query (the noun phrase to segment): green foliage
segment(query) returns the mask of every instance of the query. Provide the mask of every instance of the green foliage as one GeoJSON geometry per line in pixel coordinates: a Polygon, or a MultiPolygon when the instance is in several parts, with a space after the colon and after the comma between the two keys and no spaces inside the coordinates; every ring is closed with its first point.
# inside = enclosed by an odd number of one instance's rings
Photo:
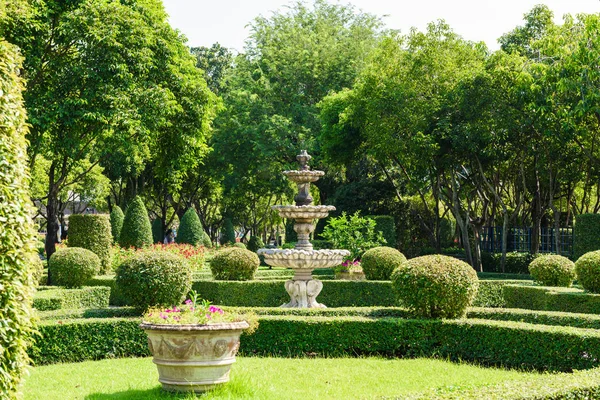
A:
{"type": "Polygon", "coordinates": [[[546,286],[555,286],[570,287],[575,277],[575,264],[567,258],[559,255],[542,255],[530,263],[529,270],[531,275],[537,283],[546,286]]]}
{"type": "MultiPolygon", "coordinates": [[[[457,320],[422,320],[391,318],[378,319],[354,317],[336,317],[328,318],[304,316],[259,317],[259,328],[251,334],[243,334],[239,355],[301,357],[309,353],[323,357],[330,357],[354,355],[376,355],[400,357],[439,357],[496,366],[555,371],[568,371],[592,368],[600,365],[600,333],[568,327],[536,325],[507,321],[457,320]],[[532,350],[524,353],[523,348],[532,350]]],[[[61,324],[49,320],[40,326],[41,336],[29,350],[31,356],[35,363],[40,365],[61,362],[77,362],[90,359],[149,356],[146,335],[138,327],[140,319],[111,318],[107,319],[74,320],[61,324]]]]}
{"type": "Polygon", "coordinates": [[[41,290],[36,293],[34,297],[33,306],[37,311],[43,311],[65,309],[86,309],[90,308],[97,309],[109,307],[110,287],[85,287],[78,289],[58,289],[50,287],[46,290],[41,290]]]}
{"type": "Polygon", "coordinates": [[[202,243],[203,246],[207,248],[207,249],[212,247],[212,242],[210,237],[204,230],[203,234],[202,243]]]}
{"type": "Polygon", "coordinates": [[[232,245],[232,246],[237,248],[246,249],[247,249],[246,245],[245,244],[240,242],[237,242],[232,245]]]}
{"type": "Polygon", "coordinates": [[[247,244],[247,249],[251,251],[255,252],[259,249],[264,248],[264,243],[259,236],[251,236],[247,244]]]}
{"type": "MultiPolygon", "coordinates": [[[[533,254],[526,252],[507,252],[505,263],[505,273],[520,274],[529,274],[529,266],[533,260],[534,260],[541,254],[533,254]]],[[[501,253],[488,253],[482,252],[482,258],[483,270],[489,272],[501,272],[501,253]]]]}
{"type": "Polygon", "coordinates": [[[600,251],[593,251],[584,254],[575,262],[575,270],[578,283],[586,290],[593,293],[600,293],[600,251]]]}
{"type": "Polygon", "coordinates": [[[181,304],[191,287],[192,275],[192,268],[186,259],[173,253],[153,251],[145,251],[137,254],[120,265],[117,270],[116,279],[116,284],[122,294],[127,300],[127,304],[141,310],[156,306],[172,306],[181,304]]]}
{"type": "Polygon", "coordinates": [[[177,243],[186,243],[195,246],[202,245],[204,241],[205,233],[199,218],[196,212],[193,208],[189,208],[182,218],[178,230],[176,240],[177,243]]]}
{"type": "Polygon", "coordinates": [[[574,251],[573,258],[576,260],[586,253],[593,251],[600,250],[600,214],[582,214],[576,216],[573,235],[574,235],[573,241],[574,251]]]}
{"type": "Polygon", "coordinates": [[[386,243],[384,238],[381,232],[375,230],[376,222],[372,219],[361,217],[359,211],[348,217],[344,211],[341,216],[336,218],[329,218],[328,223],[321,235],[325,239],[333,243],[334,248],[339,249],[347,249],[351,252],[350,260],[360,259],[365,251],[372,248],[386,243]]]}
{"type": "Polygon", "coordinates": [[[285,225],[285,244],[292,243],[296,243],[298,239],[297,238],[297,234],[294,230],[293,227],[294,223],[292,219],[287,219],[285,225]]]}
{"type": "Polygon", "coordinates": [[[429,255],[415,258],[405,262],[402,266],[395,270],[392,276],[392,284],[402,304],[406,306],[418,316],[428,318],[456,318],[464,316],[466,309],[473,301],[476,296],[479,285],[477,275],[471,266],[462,261],[451,257],[440,255],[429,255]]]}
{"type": "Polygon", "coordinates": [[[114,242],[118,243],[125,216],[121,208],[117,205],[115,205],[112,210],[110,214],[110,219],[111,231],[114,242]]]}
{"type": "Polygon", "coordinates": [[[101,262],[98,256],[91,251],[83,248],[71,247],[56,250],[49,260],[49,268],[53,278],[53,282],[57,285],[69,288],[75,288],[83,286],[86,282],[100,271],[101,267],[101,262]]]}
{"type": "Polygon", "coordinates": [[[142,199],[138,196],[136,196],[129,205],[127,209],[119,239],[120,246],[126,248],[131,247],[140,248],[151,245],[153,241],[151,225],[146,208],[142,199]]]}
{"type": "Polygon", "coordinates": [[[406,261],[406,257],[399,251],[390,247],[376,247],[366,251],[361,258],[361,266],[365,275],[368,280],[390,280],[393,271],[401,266],[406,261]]]}
{"type": "Polygon", "coordinates": [[[242,248],[232,247],[232,248],[221,250],[210,260],[210,269],[215,280],[252,280],[260,264],[260,261],[256,253],[242,248]]]}
{"type": "Polygon", "coordinates": [[[373,219],[376,223],[375,230],[381,232],[387,244],[392,247],[395,247],[397,242],[396,229],[395,222],[393,217],[389,215],[372,215],[365,218],[373,219]]]}
{"type": "Polygon", "coordinates": [[[155,219],[151,221],[151,229],[152,233],[153,243],[163,243],[164,240],[165,232],[163,232],[162,224],[162,220],[158,218],[155,219]]]}
{"type": "Polygon", "coordinates": [[[220,243],[223,245],[228,244],[235,244],[236,242],[236,235],[231,218],[226,218],[224,222],[224,231],[222,235],[220,243]]]}
{"type": "Polygon", "coordinates": [[[587,293],[575,288],[566,288],[548,287],[513,285],[506,285],[503,289],[503,293],[506,303],[506,307],[513,308],[522,308],[534,310],[556,311],[576,313],[581,313],[600,314],[600,295],[587,293]]]}
{"type": "Polygon", "coordinates": [[[313,245],[313,249],[317,250],[324,249],[334,249],[334,245],[331,241],[325,240],[310,240],[311,244],[313,245]]]}
{"type": "Polygon", "coordinates": [[[29,189],[29,171],[26,153],[27,143],[25,139],[27,132],[26,115],[22,97],[23,83],[20,77],[21,59],[17,48],[0,39],[0,124],[0,218],[2,222],[2,234],[0,234],[0,263],[2,270],[0,277],[0,308],[3,322],[0,326],[0,371],[0,398],[5,399],[12,398],[15,394],[28,361],[25,351],[33,331],[31,317],[31,301],[34,283],[30,258],[35,255],[33,226],[31,216],[29,189]]]}
{"type": "Polygon", "coordinates": [[[112,266],[112,258],[111,249],[113,240],[109,216],[102,214],[74,214],[69,217],[69,228],[68,247],[78,247],[87,249],[93,252],[100,258],[101,264],[100,272],[105,273],[111,270],[112,266]]]}

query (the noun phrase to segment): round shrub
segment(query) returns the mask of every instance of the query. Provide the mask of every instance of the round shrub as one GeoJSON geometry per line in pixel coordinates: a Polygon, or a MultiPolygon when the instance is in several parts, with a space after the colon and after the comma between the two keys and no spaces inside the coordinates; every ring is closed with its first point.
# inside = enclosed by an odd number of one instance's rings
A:
{"type": "Polygon", "coordinates": [[[440,255],[427,255],[408,260],[392,273],[392,284],[401,303],[412,311],[417,316],[428,318],[458,318],[464,316],[467,308],[476,296],[479,284],[476,272],[471,266],[464,262],[452,257],[440,255]]]}
{"type": "Polygon", "coordinates": [[[529,272],[536,282],[546,286],[555,286],[570,287],[575,277],[575,268],[574,263],[567,258],[559,255],[541,255],[529,264],[529,272]]]}
{"type": "Polygon", "coordinates": [[[189,208],[185,213],[181,220],[177,234],[176,241],[178,243],[190,244],[194,246],[202,245],[205,233],[200,220],[196,212],[193,208],[189,208]]]}
{"type": "Polygon", "coordinates": [[[105,273],[111,270],[112,259],[111,250],[113,240],[111,230],[110,219],[108,215],[100,214],[89,214],[81,215],[78,214],[69,216],[69,230],[68,247],[78,247],[87,249],[93,252],[100,258],[101,264],[101,272],[105,273]]]}
{"type": "Polygon", "coordinates": [[[57,285],[69,288],[75,288],[83,286],[86,282],[99,272],[101,267],[101,262],[98,256],[90,250],[76,247],[68,247],[56,251],[49,259],[49,267],[53,282],[57,285]]]}
{"type": "Polygon", "coordinates": [[[258,256],[255,253],[245,249],[235,247],[231,247],[217,253],[210,262],[210,269],[215,280],[250,280],[254,278],[254,275],[260,263],[258,256]]]}
{"type": "Polygon", "coordinates": [[[118,267],[116,277],[116,282],[118,289],[127,300],[128,304],[138,309],[143,310],[155,306],[172,306],[180,304],[191,289],[192,277],[192,268],[186,259],[179,255],[167,252],[153,251],[142,251],[129,258],[118,267]]]}
{"type": "Polygon", "coordinates": [[[585,290],[594,293],[600,293],[600,251],[594,251],[583,254],[575,263],[575,270],[578,282],[585,290]]]}
{"type": "Polygon", "coordinates": [[[246,249],[247,249],[246,245],[245,244],[240,242],[237,242],[232,245],[232,246],[237,248],[246,249]]]}
{"type": "Polygon", "coordinates": [[[251,236],[248,242],[247,247],[248,250],[255,252],[259,249],[264,247],[264,242],[257,236],[251,236]]]}
{"type": "Polygon", "coordinates": [[[376,247],[366,251],[361,258],[361,266],[367,280],[390,280],[394,270],[402,265],[407,259],[401,252],[396,249],[389,247],[376,247]]]}
{"type": "Polygon", "coordinates": [[[118,243],[124,220],[125,216],[121,208],[117,205],[115,205],[112,210],[110,214],[110,218],[111,232],[114,242],[118,243]]]}
{"type": "Polygon", "coordinates": [[[130,204],[127,209],[119,239],[120,246],[126,248],[131,247],[140,248],[151,245],[153,241],[151,225],[146,208],[142,199],[137,195],[130,204]]]}

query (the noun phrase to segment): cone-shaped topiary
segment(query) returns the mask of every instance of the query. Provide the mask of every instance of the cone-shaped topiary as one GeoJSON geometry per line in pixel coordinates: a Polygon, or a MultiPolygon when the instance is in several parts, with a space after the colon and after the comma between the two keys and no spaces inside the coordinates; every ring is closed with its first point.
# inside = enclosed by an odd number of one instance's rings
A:
{"type": "Polygon", "coordinates": [[[575,266],[573,262],[567,258],[559,255],[542,255],[531,262],[529,266],[529,272],[536,282],[546,286],[570,287],[575,277],[575,266]]]}
{"type": "Polygon", "coordinates": [[[256,236],[251,236],[247,244],[247,249],[251,251],[255,252],[259,249],[264,247],[264,244],[260,237],[256,236]]]}
{"type": "Polygon", "coordinates": [[[393,271],[402,265],[407,259],[401,252],[394,248],[382,246],[373,248],[366,251],[361,258],[361,266],[365,275],[368,280],[390,280],[393,271]]]}
{"type": "Polygon", "coordinates": [[[250,280],[254,278],[254,275],[260,263],[258,256],[254,253],[245,249],[236,247],[232,247],[220,251],[210,260],[210,269],[215,280],[250,280]]]}
{"type": "Polygon", "coordinates": [[[120,234],[123,224],[124,218],[124,214],[121,208],[117,205],[115,205],[112,210],[110,214],[110,218],[111,232],[114,242],[118,244],[120,234]]]}
{"type": "Polygon", "coordinates": [[[192,244],[193,246],[202,245],[203,243],[205,233],[199,218],[196,212],[193,208],[189,208],[185,213],[181,220],[177,234],[176,241],[178,243],[192,244]]]}
{"type": "Polygon", "coordinates": [[[165,232],[163,232],[162,224],[162,220],[158,218],[157,218],[152,221],[151,225],[153,240],[154,243],[163,243],[165,234],[165,232]]]}
{"type": "Polygon", "coordinates": [[[151,245],[153,241],[151,225],[146,208],[142,200],[139,196],[136,196],[129,205],[126,212],[122,229],[120,235],[119,242],[120,246],[126,248],[131,247],[140,248],[151,245]]]}
{"type": "Polygon", "coordinates": [[[112,237],[109,216],[104,214],[77,214],[69,216],[69,232],[68,247],[78,247],[90,250],[100,258],[101,264],[100,272],[105,273],[111,271],[112,259],[111,248],[113,240],[112,237]]]}
{"type": "Polygon", "coordinates": [[[405,262],[392,273],[392,285],[395,290],[402,305],[408,307],[416,316],[428,318],[458,318],[464,316],[467,308],[476,296],[479,284],[477,275],[474,269],[466,263],[453,257],[438,255],[429,255],[411,259],[405,262]]]}
{"type": "Polygon", "coordinates": [[[236,243],[236,236],[233,224],[230,218],[226,218],[224,222],[224,230],[223,234],[221,238],[221,244],[225,245],[226,244],[232,244],[236,243]]]}
{"type": "Polygon", "coordinates": [[[57,250],[49,259],[49,267],[53,277],[54,281],[57,285],[69,288],[75,288],[83,286],[86,282],[99,272],[101,265],[100,259],[96,254],[89,250],[77,247],[71,247],[57,250]]]}
{"type": "MultiPolygon", "coordinates": [[[[14,398],[28,362],[26,350],[29,345],[32,333],[32,316],[31,305],[34,283],[32,277],[32,268],[29,260],[34,256],[34,231],[31,217],[26,135],[27,131],[26,114],[21,93],[24,87],[19,75],[21,60],[18,49],[0,39],[0,88],[2,92],[0,99],[0,214],[2,218],[0,240],[0,263],[2,270],[0,274],[0,308],[2,315],[0,326],[0,398],[10,399],[14,398]]],[[[5,5],[0,0],[0,9],[5,5]]]]}
{"type": "Polygon", "coordinates": [[[586,290],[593,293],[600,293],[600,251],[594,251],[583,254],[575,263],[575,269],[578,283],[586,290]]]}
{"type": "Polygon", "coordinates": [[[204,230],[202,243],[205,247],[209,248],[212,247],[212,242],[210,237],[204,230]]]}

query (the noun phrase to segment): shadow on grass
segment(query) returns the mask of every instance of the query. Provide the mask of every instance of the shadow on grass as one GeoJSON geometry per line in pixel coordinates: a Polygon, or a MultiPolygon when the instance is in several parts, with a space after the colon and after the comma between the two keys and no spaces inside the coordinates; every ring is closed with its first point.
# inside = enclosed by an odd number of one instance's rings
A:
{"type": "Polygon", "coordinates": [[[130,390],[113,393],[94,393],[86,396],[84,400],[148,400],[161,399],[177,400],[200,399],[204,398],[207,396],[202,394],[196,395],[189,393],[170,393],[163,390],[159,387],[146,390],[130,390]]]}

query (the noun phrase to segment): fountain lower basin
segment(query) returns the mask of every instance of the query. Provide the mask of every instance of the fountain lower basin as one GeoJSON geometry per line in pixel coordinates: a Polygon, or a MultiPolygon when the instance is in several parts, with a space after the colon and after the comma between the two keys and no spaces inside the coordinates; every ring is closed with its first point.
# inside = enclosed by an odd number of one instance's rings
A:
{"type": "Polygon", "coordinates": [[[348,250],[331,250],[327,249],[319,250],[280,249],[279,249],[259,249],[258,254],[263,256],[266,263],[271,266],[289,268],[297,270],[311,270],[317,268],[330,268],[340,264],[345,260],[343,259],[351,254],[348,250]]]}

